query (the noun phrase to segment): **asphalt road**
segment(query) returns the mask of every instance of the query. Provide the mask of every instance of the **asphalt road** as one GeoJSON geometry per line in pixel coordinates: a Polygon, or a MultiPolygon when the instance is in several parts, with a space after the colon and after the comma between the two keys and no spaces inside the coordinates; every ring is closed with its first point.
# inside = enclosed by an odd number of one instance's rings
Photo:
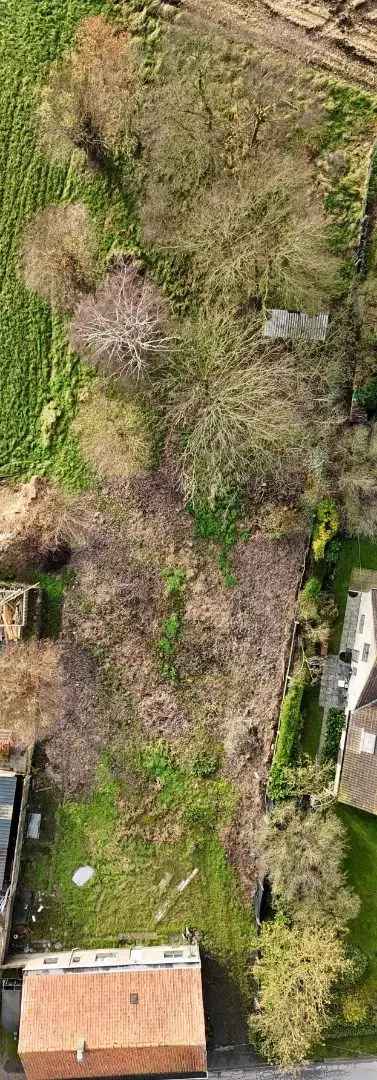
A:
{"type": "Polygon", "coordinates": [[[209,1080],[298,1080],[298,1076],[304,1080],[377,1080],[377,1058],[354,1059],[329,1061],[306,1066],[297,1074],[283,1073],[277,1069],[261,1065],[252,1054],[232,1051],[218,1051],[211,1054],[209,1060],[209,1080]]]}

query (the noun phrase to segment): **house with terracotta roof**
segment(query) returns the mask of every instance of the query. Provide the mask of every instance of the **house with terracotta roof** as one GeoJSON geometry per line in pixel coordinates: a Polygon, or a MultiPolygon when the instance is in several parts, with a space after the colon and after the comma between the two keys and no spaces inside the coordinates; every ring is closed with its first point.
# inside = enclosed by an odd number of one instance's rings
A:
{"type": "Polygon", "coordinates": [[[68,953],[44,954],[32,957],[24,964],[18,1051],[28,1080],[69,1080],[80,1077],[207,1077],[206,1044],[200,957],[197,944],[183,944],[179,946],[138,947],[112,950],[84,951],[76,949],[68,953]]]}
{"type": "Polygon", "coordinates": [[[339,659],[341,666],[338,691],[342,697],[346,720],[341,739],[336,773],[335,790],[339,801],[377,815],[377,573],[355,570],[351,577],[346,609],[339,659]]]}

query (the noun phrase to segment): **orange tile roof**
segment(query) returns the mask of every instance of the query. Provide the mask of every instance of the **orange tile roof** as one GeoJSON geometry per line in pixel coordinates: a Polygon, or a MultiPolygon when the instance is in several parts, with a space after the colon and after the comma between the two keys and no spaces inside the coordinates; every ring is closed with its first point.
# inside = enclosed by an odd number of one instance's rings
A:
{"type": "Polygon", "coordinates": [[[91,971],[27,973],[24,978],[19,1039],[19,1053],[29,1080],[63,1080],[67,1077],[90,1077],[160,1073],[206,1072],[205,1032],[200,967],[188,967],[118,971],[91,971]],[[77,1062],[77,1047],[83,1039],[86,1044],[82,1063],[77,1062]],[[131,1002],[130,995],[139,995],[137,1004],[131,1002]]]}

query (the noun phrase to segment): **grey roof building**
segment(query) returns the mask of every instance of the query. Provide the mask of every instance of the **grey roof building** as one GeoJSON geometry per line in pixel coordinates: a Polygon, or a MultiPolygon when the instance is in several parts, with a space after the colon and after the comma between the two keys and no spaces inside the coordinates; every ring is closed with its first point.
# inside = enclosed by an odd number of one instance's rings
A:
{"type": "Polygon", "coordinates": [[[12,821],[16,794],[17,778],[14,773],[7,771],[0,771],[0,893],[3,888],[4,884],[12,821]]]}

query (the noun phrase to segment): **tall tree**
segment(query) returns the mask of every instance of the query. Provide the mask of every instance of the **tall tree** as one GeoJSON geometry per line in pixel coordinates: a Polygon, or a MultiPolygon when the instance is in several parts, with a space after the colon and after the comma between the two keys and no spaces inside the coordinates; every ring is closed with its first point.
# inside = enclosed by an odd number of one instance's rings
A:
{"type": "Polygon", "coordinates": [[[320,1040],[328,1023],[328,1009],[334,984],[351,970],[353,964],[346,958],[344,944],[337,936],[335,930],[329,927],[308,926],[304,928],[289,928],[277,920],[274,924],[264,924],[260,940],[261,958],[255,971],[259,985],[258,1000],[260,1011],[250,1017],[250,1027],[253,1035],[259,1038],[264,1053],[270,1061],[287,1068],[304,1062],[313,1046],[320,1040]]]}
{"type": "Polygon", "coordinates": [[[304,813],[290,802],[276,809],[264,822],[259,832],[257,843],[261,852],[261,863],[271,882],[273,898],[277,908],[293,921],[303,927],[328,923],[339,930],[344,930],[349,920],[358,914],[360,903],[358,898],[347,885],[343,866],[346,853],[345,829],[332,811],[304,813]]]}

